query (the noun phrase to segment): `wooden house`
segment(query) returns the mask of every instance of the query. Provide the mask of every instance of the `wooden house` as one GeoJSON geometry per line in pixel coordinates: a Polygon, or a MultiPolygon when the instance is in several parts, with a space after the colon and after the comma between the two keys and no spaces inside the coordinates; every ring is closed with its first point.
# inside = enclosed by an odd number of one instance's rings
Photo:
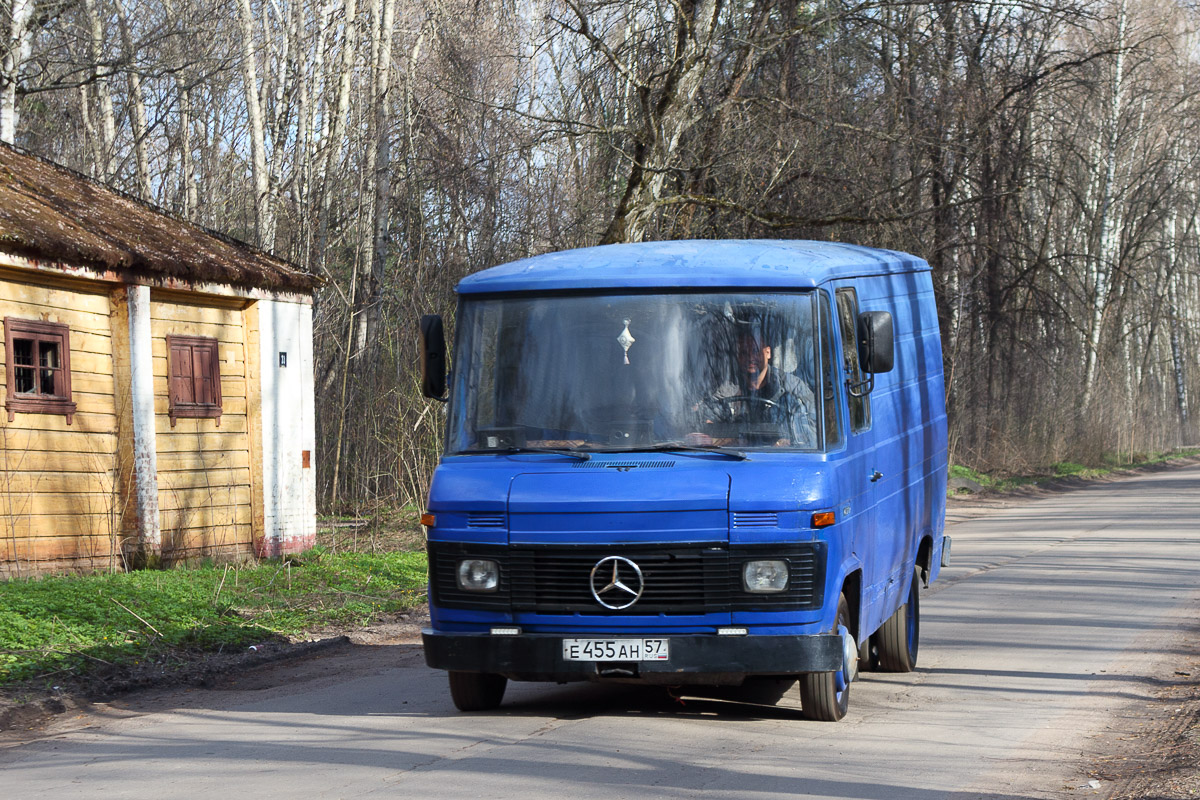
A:
{"type": "Polygon", "coordinates": [[[315,535],[312,297],[319,280],[255,248],[174,218],[68,170],[14,148],[0,145],[0,315],[4,332],[0,372],[0,576],[68,569],[104,569],[206,556],[231,557],[268,556],[311,548],[315,535]]]}

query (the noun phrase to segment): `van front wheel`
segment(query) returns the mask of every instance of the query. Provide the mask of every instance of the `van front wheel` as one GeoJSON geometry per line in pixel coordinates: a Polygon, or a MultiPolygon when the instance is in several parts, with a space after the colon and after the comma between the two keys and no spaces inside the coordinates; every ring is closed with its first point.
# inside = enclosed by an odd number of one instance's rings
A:
{"type": "MultiPolygon", "coordinates": [[[[808,719],[820,721],[838,721],[844,717],[848,710],[850,677],[844,668],[833,672],[809,673],[800,675],[799,682],[802,715],[808,719]]],[[[839,631],[848,630],[851,623],[848,604],[844,595],[839,596],[837,619],[835,630],[839,631]]]]}
{"type": "Polygon", "coordinates": [[[506,688],[507,678],[503,675],[487,673],[452,671],[448,673],[451,697],[456,707],[461,711],[483,711],[495,709],[501,704],[506,688]]]}
{"type": "Polygon", "coordinates": [[[874,639],[878,653],[879,666],[882,671],[901,673],[911,671],[916,667],[919,643],[919,591],[921,579],[920,567],[915,567],[913,573],[907,601],[889,618],[875,635],[874,639]]]}

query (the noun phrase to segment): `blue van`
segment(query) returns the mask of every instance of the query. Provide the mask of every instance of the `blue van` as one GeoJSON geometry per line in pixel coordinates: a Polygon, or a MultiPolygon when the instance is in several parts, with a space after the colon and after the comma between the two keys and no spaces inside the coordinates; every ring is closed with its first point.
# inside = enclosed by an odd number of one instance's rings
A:
{"type": "Polygon", "coordinates": [[[833,721],[846,714],[850,685],[860,670],[910,671],[917,661],[920,587],[935,579],[950,550],[944,530],[947,436],[940,337],[929,265],[913,255],[849,245],[801,241],[674,241],[606,246],[542,255],[476,273],[459,282],[453,370],[447,377],[443,322],[433,315],[421,320],[424,393],[448,402],[445,453],[432,479],[426,515],[431,626],[423,636],[427,664],[448,671],[452,700],[461,711],[498,707],[508,681],[631,681],[669,685],[736,685],[751,675],[796,678],[805,717],[833,721]]]}

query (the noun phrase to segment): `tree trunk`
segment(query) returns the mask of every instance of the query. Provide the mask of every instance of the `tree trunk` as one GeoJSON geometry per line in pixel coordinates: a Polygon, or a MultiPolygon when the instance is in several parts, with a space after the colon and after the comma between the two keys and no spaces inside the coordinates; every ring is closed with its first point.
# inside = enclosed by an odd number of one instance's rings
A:
{"type": "Polygon", "coordinates": [[[33,32],[30,26],[35,6],[34,0],[11,0],[8,4],[10,10],[8,37],[4,44],[3,57],[0,61],[0,141],[10,144],[14,143],[18,119],[17,100],[17,88],[21,70],[32,51],[33,32]]]}
{"type": "Polygon", "coordinates": [[[104,63],[103,45],[105,38],[105,33],[100,19],[96,12],[94,0],[82,0],[81,5],[88,24],[89,48],[92,69],[93,85],[97,100],[100,116],[100,131],[99,149],[101,157],[95,166],[96,172],[95,177],[106,183],[111,182],[113,177],[114,145],[116,138],[116,124],[110,84],[108,77],[100,77],[98,71],[100,64],[104,63]]]}
{"type": "Polygon", "coordinates": [[[247,107],[252,159],[252,177],[254,188],[254,201],[256,245],[270,251],[274,245],[274,223],[269,173],[266,160],[264,119],[260,101],[257,62],[254,41],[254,22],[249,0],[238,0],[239,20],[241,27],[244,91],[247,107]]]}
{"type": "Polygon", "coordinates": [[[1187,392],[1187,360],[1182,334],[1184,320],[1180,311],[1180,285],[1184,280],[1185,272],[1184,255],[1187,251],[1186,242],[1196,234],[1196,214],[1190,215],[1184,230],[1180,230],[1178,209],[1173,209],[1168,230],[1172,246],[1170,252],[1171,266],[1167,277],[1169,340],[1176,409],[1178,414],[1180,439],[1183,444],[1189,444],[1191,434],[1190,413],[1187,392]]]}
{"type": "MultiPolygon", "coordinates": [[[[131,122],[135,160],[137,194],[144,199],[150,199],[152,193],[147,142],[148,130],[146,106],[141,77],[135,69],[131,69],[127,72],[129,85],[131,110],[131,122]]],[[[131,60],[135,57],[126,14],[122,4],[125,0],[116,0],[114,4],[126,57],[131,60]]]]}
{"type": "Polygon", "coordinates": [[[645,86],[639,88],[642,119],[625,190],[602,239],[603,243],[642,241],[646,236],[682,138],[702,116],[693,105],[702,83],[712,66],[712,48],[721,6],[720,0],[686,0],[675,5],[673,52],[661,83],[655,87],[645,86]]]}
{"type": "Polygon", "coordinates": [[[181,173],[183,182],[184,218],[192,221],[196,220],[198,198],[194,160],[192,150],[192,111],[191,106],[192,98],[191,91],[180,82],[177,86],[179,93],[180,114],[179,123],[180,127],[181,173]]]}
{"type": "Polygon", "coordinates": [[[330,184],[333,172],[341,162],[344,139],[351,96],[351,87],[358,41],[357,0],[344,0],[342,7],[343,31],[340,55],[340,68],[338,72],[336,104],[332,110],[332,123],[325,121],[329,132],[323,143],[324,156],[320,161],[320,172],[316,182],[319,196],[316,258],[320,267],[324,267],[327,256],[329,220],[334,193],[330,184]]]}
{"type": "Polygon", "coordinates": [[[140,197],[150,200],[152,192],[147,140],[149,133],[144,95],[140,76],[130,72],[129,76],[130,92],[130,101],[132,105],[132,131],[134,139],[134,148],[137,190],[140,197]]]}
{"type": "Polygon", "coordinates": [[[373,179],[375,186],[373,210],[372,243],[369,288],[364,324],[368,342],[372,343],[371,352],[377,352],[381,337],[381,320],[388,245],[392,192],[391,165],[391,71],[393,34],[395,23],[395,0],[383,0],[382,16],[376,65],[376,86],[374,122],[375,148],[373,179]]]}
{"type": "Polygon", "coordinates": [[[1128,18],[1126,2],[1121,0],[1118,9],[1114,62],[1103,130],[1103,143],[1100,155],[1104,168],[1097,204],[1098,245],[1090,265],[1091,306],[1086,333],[1086,346],[1083,388],[1079,409],[1081,423],[1088,418],[1094,401],[1104,317],[1109,302],[1110,282],[1119,252],[1120,234],[1120,210],[1114,201],[1117,163],[1121,155],[1119,151],[1120,121],[1124,96],[1124,72],[1127,22],[1128,18]]]}

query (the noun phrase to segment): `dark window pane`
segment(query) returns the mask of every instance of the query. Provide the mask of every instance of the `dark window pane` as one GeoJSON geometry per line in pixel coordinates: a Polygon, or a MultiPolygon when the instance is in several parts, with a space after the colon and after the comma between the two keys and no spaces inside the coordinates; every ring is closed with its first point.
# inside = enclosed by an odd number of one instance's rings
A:
{"type": "Polygon", "coordinates": [[[839,358],[836,339],[834,338],[830,319],[831,315],[827,296],[822,292],[819,297],[820,301],[820,337],[823,350],[823,373],[822,377],[825,439],[826,448],[831,449],[841,445],[843,440],[841,426],[841,387],[837,379],[837,366],[839,358]]]}
{"type": "Polygon", "coordinates": [[[41,384],[40,393],[46,395],[56,395],[55,386],[55,375],[58,370],[50,369],[40,369],[41,379],[41,384]]]}
{"type": "Polygon", "coordinates": [[[33,394],[35,390],[34,380],[35,374],[35,370],[30,367],[15,366],[14,371],[15,392],[18,394],[33,394]]]}
{"type": "Polygon", "coordinates": [[[14,339],[14,364],[32,366],[34,363],[34,341],[27,339],[14,339]]]}
{"type": "MultiPolygon", "coordinates": [[[[853,387],[863,380],[858,360],[857,331],[857,321],[858,307],[855,289],[839,289],[836,294],[842,339],[844,364],[847,379],[853,387]]],[[[870,414],[869,397],[861,395],[857,396],[848,392],[851,427],[854,432],[870,427],[870,414]]]]}

